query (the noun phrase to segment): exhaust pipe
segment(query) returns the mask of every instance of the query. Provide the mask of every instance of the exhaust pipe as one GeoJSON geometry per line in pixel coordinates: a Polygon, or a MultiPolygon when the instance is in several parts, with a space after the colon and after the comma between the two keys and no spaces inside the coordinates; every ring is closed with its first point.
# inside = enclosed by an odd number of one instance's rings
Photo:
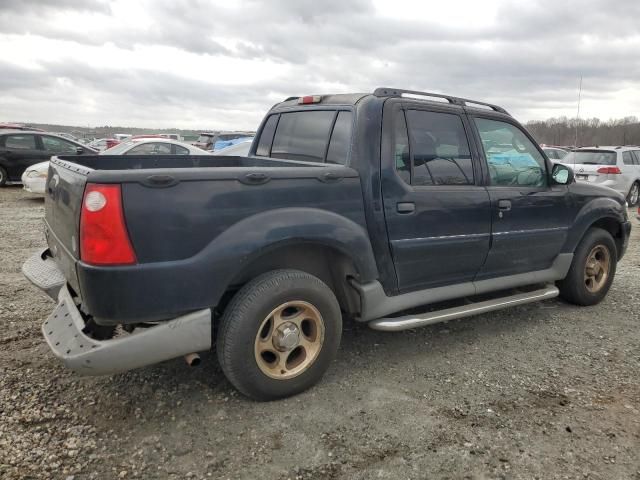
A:
{"type": "Polygon", "coordinates": [[[201,361],[200,357],[198,353],[192,353],[185,355],[184,358],[186,362],[189,366],[194,367],[200,365],[201,361]]]}

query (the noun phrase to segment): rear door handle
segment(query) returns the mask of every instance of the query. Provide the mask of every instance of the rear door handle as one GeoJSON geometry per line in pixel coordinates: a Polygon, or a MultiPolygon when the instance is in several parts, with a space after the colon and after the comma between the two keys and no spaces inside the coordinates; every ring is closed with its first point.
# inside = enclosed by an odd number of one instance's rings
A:
{"type": "Polygon", "coordinates": [[[397,212],[401,214],[410,214],[415,212],[415,204],[412,202],[400,202],[402,203],[397,203],[397,212]]]}
{"type": "Polygon", "coordinates": [[[498,209],[502,211],[510,211],[511,209],[511,201],[507,200],[499,200],[498,203],[498,209]]]}

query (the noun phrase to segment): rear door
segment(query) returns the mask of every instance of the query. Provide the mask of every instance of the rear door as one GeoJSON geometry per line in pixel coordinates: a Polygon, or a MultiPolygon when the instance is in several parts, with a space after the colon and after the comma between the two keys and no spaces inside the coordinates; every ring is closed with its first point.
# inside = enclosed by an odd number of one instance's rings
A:
{"type": "Polygon", "coordinates": [[[489,249],[490,233],[490,206],[488,193],[481,183],[482,173],[473,142],[469,141],[470,128],[461,107],[444,105],[427,106],[423,103],[392,99],[385,103],[383,118],[384,140],[381,159],[382,187],[386,224],[400,292],[472,281],[484,262],[489,249]]]}
{"type": "Polygon", "coordinates": [[[487,188],[491,203],[491,247],[486,261],[477,276],[478,280],[546,269],[550,266],[559,253],[567,235],[569,212],[567,186],[551,185],[549,181],[549,166],[539,148],[522,128],[514,121],[503,116],[496,117],[472,115],[472,122],[483,153],[488,174],[486,178],[487,188]]]}
{"type": "Polygon", "coordinates": [[[38,136],[32,133],[17,133],[4,136],[3,155],[6,161],[5,167],[7,170],[9,178],[13,180],[19,180],[26,168],[32,165],[48,159],[49,157],[42,148],[38,136]]]}

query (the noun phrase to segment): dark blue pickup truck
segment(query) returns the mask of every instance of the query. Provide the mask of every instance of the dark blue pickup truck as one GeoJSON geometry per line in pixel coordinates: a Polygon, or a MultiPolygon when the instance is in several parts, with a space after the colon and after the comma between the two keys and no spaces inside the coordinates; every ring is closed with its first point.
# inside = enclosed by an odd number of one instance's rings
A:
{"type": "Polygon", "coordinates": [[[607,294],[631,233],[623,196],[607,188],[573,182],[573,172],[566,166],[551,163],[530,135],[507,112],[497,106],[446,95],[382,88],[373,93],[296,97],[275,105],[263,120],[248,157],[182,156],[110,156],[57,157],[51,161],[46,194],[46,235],[49,248],[27,260],[22,271],[59,303],[42,328],[51,350],[70,368],[86,375],[109,374],[211,349],[214,345],[227,378],[243,393],[260,401],[295,394],[318,382],[339,348],[343,319],[365,322],[374,329],[396,331],[558,296],[578,305],[595,305],[607,294]]]}

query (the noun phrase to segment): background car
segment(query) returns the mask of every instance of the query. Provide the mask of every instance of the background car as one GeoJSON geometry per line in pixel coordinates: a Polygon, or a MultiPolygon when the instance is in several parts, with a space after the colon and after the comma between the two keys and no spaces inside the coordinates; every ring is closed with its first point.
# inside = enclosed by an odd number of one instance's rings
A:
{"type": "Polygon", "coordinates": [[[194,145],[204,150],[216,150],[231,145],[231,143],[218,143],[221,142],[227,142],[243,138],[246,138],[255,136],[255,132],[243,132],[239,131],[233,132],[226,132],[216,131],[214,132],[205,132],[201,133],[194,145]]]}
{"type": "Polygon", "coordinates": [[[94,149],[99,151],[103,151],[116,145],[120,143],[118,140],[109,138],[100,138],[102,139],[97,139],[89,143],[88,146],[94,149]]]}
{"type": "Polygon", "coordinates": [[[49,166],[49,161],[38,163],[27,168],[21,177],[22,184],[25,191],[36,194],[44,195],[46,186],[47,177],[49,166]]]}
{"type": "Polygon", "coordinates": [[[564,158],[569,152],[569,150],[566,150],[562,148],[556,147],[546,147],[546,146],[542,148],[543,150],[547,155],[549,159],[553,161],[556,160],[560,160],[564,158]]]}
{"type": "Polygon", "coordinates": [[[229,146],[216,151],[212,152],[213,155],[226,156],[247,156],[253,142],[253,138],[250,138],[229,146]]]}
{"type": "Polygon", "coordinates": [[[186,143],[158,137],[142,138],[129,140],[107,150],[102,151],[100,155],[205,155],[210,153],[186,143]]]}
{"type": "Polygon", "coordinates": [[[68,155],[96,154],[97,151],[85,145],[58,136],[52,133],[16,130],[0,130],[0,186],[4,186],[7,181],[21,181],[21,177],[25,170],[32,165],[47,160],[52,156],[61,154],[68,155]]]}
{"type": "Polygon", "coordinates": [[[589,147],[577,149],[569,152],[560,162],[572,167],[577,181],[595,183],[609,187],[623,194],[627,199],[628,206],[634,206],[638,203],[640,196],[640,147],[606,146],[593,148],[589,147]]]}

